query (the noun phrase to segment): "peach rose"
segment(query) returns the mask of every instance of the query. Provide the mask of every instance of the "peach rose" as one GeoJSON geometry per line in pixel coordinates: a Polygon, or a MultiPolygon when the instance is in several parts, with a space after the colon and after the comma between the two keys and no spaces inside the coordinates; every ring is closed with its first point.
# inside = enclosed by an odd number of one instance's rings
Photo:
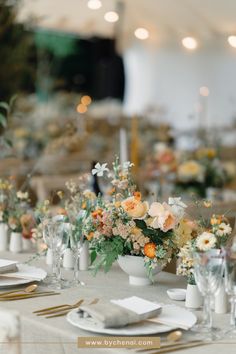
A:
{"type": "Polygon", "coordinates": [[[150,226],[156,229],[160,228],[163,232],[167,232],[175,227],[177,221],[176,218],[169,205],[165,203],[161,204],[161,203],[154,202],[151,206],[148,213],[153,219],[152,224],[151,222],[150,226]]]}
{"type": "Polygon", "coordinates": [[[143,218],[146,214],[148,210],[149,206],[147,202],[143,202],[136,197],[135,196],[131,196],[133,197],[130,197],[121,202],[121,206],[128,215],[133,218],[143,218]]]}

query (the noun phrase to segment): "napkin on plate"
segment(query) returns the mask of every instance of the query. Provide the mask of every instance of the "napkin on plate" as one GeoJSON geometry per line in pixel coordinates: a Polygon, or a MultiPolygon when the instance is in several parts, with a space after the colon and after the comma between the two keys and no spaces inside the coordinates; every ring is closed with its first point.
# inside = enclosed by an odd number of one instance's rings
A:
{"type": "Polygon", "coordinates": [[[135,323],[157,316],[161,311],[161,306],[153,303],[149,301],[134,296],[134,297],[127,298],[122,300],[102,301],[96,304],[88,305],[83,305],[80,307],[79,314],[82,317],[92,317],[96,321],[98,321],[104,328],[108,328],[123,327],[129,324],[135,323]]]}
{"type": "Polygon", "coordinates": [[[8,260],[4,259],[0,259],[0,274],[2,274],[12,272],[17,272],[18,270],[17,266],[17,262],[15,261],[8,260]]]}

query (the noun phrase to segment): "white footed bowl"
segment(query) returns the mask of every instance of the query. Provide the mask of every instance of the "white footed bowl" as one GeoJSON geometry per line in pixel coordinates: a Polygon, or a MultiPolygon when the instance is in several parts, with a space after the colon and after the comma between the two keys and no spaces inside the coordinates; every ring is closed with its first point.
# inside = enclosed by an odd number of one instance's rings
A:
{"type": "MultiPolygon", "coordinates": [[[[131,285],[142,286],[149,285],[153,282],[148,278],[147,271],[144,264],[144,259],[143,257],[127,255],[125,256],[119,256],[118,259],[118,263],[120,267],[123,271],[129,275],[129,284],[131,285]]],[[[157,265],[157,266],[152,272],[153,276],[161,271],[163,267],[162,265],[157,265]]]]}

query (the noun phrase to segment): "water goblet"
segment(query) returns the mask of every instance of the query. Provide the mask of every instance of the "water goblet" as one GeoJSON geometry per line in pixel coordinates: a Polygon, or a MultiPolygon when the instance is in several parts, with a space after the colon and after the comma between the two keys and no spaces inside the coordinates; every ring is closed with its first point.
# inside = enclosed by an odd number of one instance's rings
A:
{"type": "Polygon", "coordinates": [[[215,333],[219,332],[219,329],[212,326],[211,298],[212,296],[216,294],[219,289],[222,282],[223,276],[223,255],[219,250],[212,250],[204,252],[201,251],[193,253],[194,265],[194,274],[197,285],[201,293],[204,297],[203,314],[203,322],[192,327],[192,330],[201,333],[205,334],[205,339],[209,339],[211,340],[216,337],[215,333]]]}
{"type": "Polygon", "coordinates": [[[236,337],[236,242],[231,248],[225,249],[224,248],[225,260],[225,289],[227,293],[230,297],[231,307],[230,324],[230,328],[225,332],[225,337],[235,339],[236,337]]]}

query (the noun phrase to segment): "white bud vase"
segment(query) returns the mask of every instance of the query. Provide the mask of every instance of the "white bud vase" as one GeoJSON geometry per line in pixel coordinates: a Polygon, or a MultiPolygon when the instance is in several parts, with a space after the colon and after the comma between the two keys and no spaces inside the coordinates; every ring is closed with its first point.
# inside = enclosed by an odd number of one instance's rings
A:
{"type": "Polygon", "coordinates": [[[48,248],[47,250],[46,257],[46,264],[50,266],[53,264],[53,254],[52,249],[48,248]]]}
{"type": "Polygon", "coordinates": [[[22,240],[22,247],[23,251],[31,251],[32,249],[32,243],[31,239],[27,239],[23,237],[22,240]]]}
{"type": "Polygon", "coordinates": [[[9,250],[14,253],[20,253],[22,250],[22,238],[23,238],[21,233],[19,232],[11,232],[10,239],[9,250]]]}
{"type": "Polygon", "coordinates": [[[82,248],[80,253],[79,264],[79,269],[82,270],[88,270],[88,269],[90,262],[89,248],[89,244],[88,240],[85,240],[83,243],[82,248]]]}
{"type": "Polygon", "coordinates": [[[63,260],[63,267],[66,269],[73,269],[74,267],[74,258],[73,251],[69,248],[67,248],[64,253],[63,260]]]}
{"type": "Polygon", "coordinates": [[[222,284],[219,289],[216,295],[215,296],[215,313],[220,314],[224,314],[228,312],[228,307],[229,301],[228,296],[225,290],[224,284],[222,284]]]}
{"type": "Polygon", "coordinates": [[[203,298],[197,286],[197,285],[188,284],[187,287],[185,305],[186,307],[196,309],[202,306],[203,302],[203,298]]]}
{"type": "Polygon", "coordinates": [[[8,225],[4,223],[0,223],[0,251],[6,251],[8,248],[8,225]]]}

